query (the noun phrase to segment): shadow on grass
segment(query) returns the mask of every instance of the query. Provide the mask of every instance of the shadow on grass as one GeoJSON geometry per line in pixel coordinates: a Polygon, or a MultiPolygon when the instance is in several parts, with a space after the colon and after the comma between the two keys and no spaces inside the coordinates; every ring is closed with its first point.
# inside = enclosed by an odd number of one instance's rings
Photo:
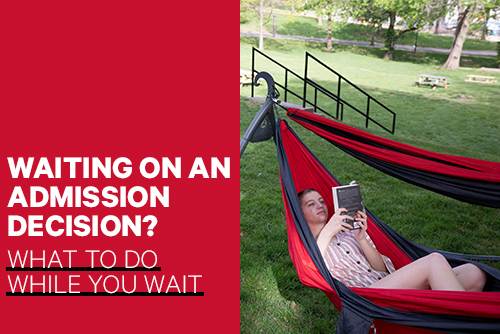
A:
{"type": "MultiPolygon", "coordinates": [[[[285,15],[278,15],[277,30],[278,34],[327,38],[327,22],[323,21],[323,25],[319,25],[316,19],[301,17],[292,17],[285,15]]],[[[404,33],[398,40],[396,44],[407,45],[414,45],[416,41],[418,46],[442,48],[450,49],[453,42],[453,36],[447,35],[438,35],[420,32],[418,35],[413,31],[404,33]]],[[[372,26],[351,23],[339,22],[331,22],[332,38],[359,41],[370,41],[372,37],[372,26]]],[[[495,50],[495,44],[480,39],[467,38],[464,43],[464,50],[495,50]]],[[[374,38],[375,42],[383,43],[386,29],[377,27],[374,38]]]]}
{"type": "MultiPolygon", "coordinates": [[[[416,64],[423,64],[441,66],[445,63],[448,57],[448,54],[441,53],[423,52],[418,51],[417,53],[405,51],[396,50],[394,53],[394,61],[402,62],[406,62],[416,64]]],[[[496,67],[496,59],[492,57],[480,57],[462,56],[460,62],[460,67],[470,67],[474,68],[487,67],[496,67]]]]}
{"type": "MultiPolygon", "coordinates": [[[[324,20],[322,25],[318,25],[316,20],[309,18],[299,18],[291,20],[284,19],[285,23],[278,24],[277,31],[279,34],[290,35],[306,36],[323,38],[327,38],[327,22],[324,20]]],[[[341,39],[359,41],[370,41],[372,36],[372,26],[367,26],[355,24],[348,24],[344,22],[332,22],[331,25],[332,33],[332,37],[336,39],[341,39]]],[[[377,29],[375,35],[375,42],[383,42],[384,33],[382,29],[377,29]]]]}
{"type": "MultiPolygon", "coordinates": [[[[283,52],[289,52],[293,49],[303,49],[322,50],[326,50],[326,44],[314,41],[296,40],[286,39],[282,39],[264,38],[264,46],[265,50],[271,50],[283,52]]],[[[257,37],[240,36],[240,42],[243,43],[248,44],[257,48],[259,43],[257,37]]]]}
{"type": "Polygon", "coordinates": [[[307,36],[323,38],[327,36],[327,29],[326,24],[322,26],[318,26],[315,22],[317,21],[308,20],[310,21],[302,21],[298,22],[296,21],[292,22],[288,22],[281,24],[277,30],[277,34],[290,35],[307,36]]]}

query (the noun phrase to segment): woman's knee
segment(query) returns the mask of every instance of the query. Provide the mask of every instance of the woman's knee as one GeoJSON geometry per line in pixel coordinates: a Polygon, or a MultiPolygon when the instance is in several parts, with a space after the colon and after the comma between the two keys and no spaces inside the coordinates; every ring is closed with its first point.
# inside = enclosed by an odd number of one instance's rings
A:
{"type": "Polygon", "coordinates": [[[428,257],[428,261],[430,261],[435,264],[448,264],[448,262],[446,258],[441,254],[436,252],[433,252],[426,256],[427,259],[428,257]]]}
{"type": "Polygon", "coordinates": [[[487,274],[481,269],[475,265],[471,263],[466,263],[468,264],[463,265],[464,269],[464,271],[468,273],[470,276],[473,282],[475,282],[475,287],[472,289],[475,290],[481,291],[483,288],[486,282],[487,278],[487,274]]]}

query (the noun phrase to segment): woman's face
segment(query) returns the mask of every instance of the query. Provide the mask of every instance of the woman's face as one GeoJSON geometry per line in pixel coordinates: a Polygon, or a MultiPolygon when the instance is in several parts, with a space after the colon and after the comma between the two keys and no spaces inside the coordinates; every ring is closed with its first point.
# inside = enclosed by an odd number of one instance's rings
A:
{"type": "Polygon", "coordinates": [[[304,216],[309,225],[324,224],[327,222],[328,215],[328,211],[323,199],[319,193],[315,191],[307,192],[300,200],[304,216]]]}

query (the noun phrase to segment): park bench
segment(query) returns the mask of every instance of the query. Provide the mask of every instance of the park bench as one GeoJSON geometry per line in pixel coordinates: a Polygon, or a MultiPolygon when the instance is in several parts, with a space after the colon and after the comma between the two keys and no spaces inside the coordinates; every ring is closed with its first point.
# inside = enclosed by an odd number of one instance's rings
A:
{"type": "Polygon", "coordinates": [[[448,85],[452,83],[452,82],[445,81],[447,77],[439,76],[434,76],[425,74],[421,74],[420,76],[419,74],[419,80],[415,80],[416,86],[419,87],[419,85],[428,85],[432,86],[432,89],[436,89],[437,86],[444,86],[446,89],[448,85]]]}
{"type": "Polygon", "coordinates": [[[471,75],[468,75],[468,79],[464,81],[469,82],[486,83],[488,84],[493,83],[498,81],[493,79],[495,79],[495,77],[487,76],[471,75]]]}

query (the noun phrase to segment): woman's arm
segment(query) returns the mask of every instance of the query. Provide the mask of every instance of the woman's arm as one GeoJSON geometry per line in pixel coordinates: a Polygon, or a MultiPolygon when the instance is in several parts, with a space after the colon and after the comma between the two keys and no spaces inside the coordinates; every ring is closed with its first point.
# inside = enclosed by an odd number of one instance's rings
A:
{"type": "Polygon", "coordinates": [[[378,271],[388,272],[382,257],[378,251],[370,244],[366,238],[367,220],[367,215],[363,212],[360,211],[358,212],[361,216],[361,218],[357,218],[357,223],[362,229],[355,230],[356,238],[362,249],[372,268],[378,271]]]}
{"type": "Polygon", "coordinates": [[[382,257],[378,251],[374,248],[372,246],[368,241],[365,237],[362,241],[358,241],[362,249],[372,268],[378,271],[384,272],[388,272],[388,271],[382,258],[382,257]]]}

